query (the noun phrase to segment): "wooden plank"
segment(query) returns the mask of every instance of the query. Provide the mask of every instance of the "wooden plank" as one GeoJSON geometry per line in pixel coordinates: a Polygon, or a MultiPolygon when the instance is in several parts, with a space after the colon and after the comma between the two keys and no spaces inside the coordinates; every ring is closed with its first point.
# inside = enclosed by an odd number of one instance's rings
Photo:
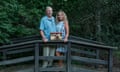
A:
{"type": "Polygon", "coordinates": [[[25,57],[14,59],[10,60],[0,61],[0,65],[5,65],[14,64],[18,63],[31,61],[34,60],[34,56],[28,56],[30,57],[25,57]]]}
{"type": "Polygon", "coordinates": [[[67,69],[64,67],[49,67],[47,68],[40,68],[39,71],[52,71],[50,72],[57,71],[65,71],[67,69]]]}
{"type": "Polygon", "coordinates": [[[15,40],[22,39],[33,38],[40,37],[40,35],[33,35],[29,36],[25,36],[17,38],[13,38],[10,40],[15,40]]]}
{"type": "Polygon", "coordinates": [[[52,45],[57,44],[67,44],[69,42],[59,41],[50,41],[46,42],[46,43],[41,40],[34,40],[32,41],[24,42],[15,44],[5,45],[0,47],[0,50],[3,49],[14,47],[23,46],[24,45],[28,45],[38,43],[47,45],[45,44],[54,44],[52,45]]]}
{"type": "Polygon", "coordinates": [[[34,44],[31,44],[29,45],[18,46],[14,46],[9,48],[5,48],[0,50],[2,52],[6,51],[6,53],[10,51],[18,50],[28,48],[33,48],[34,46],[34,44]]]}
{"type": "MultiPolygon", "coordinates": [[[[62,67],[55,67],[43,68],[39,67],[39,71],[41,72],[42,71],[46,72],[45,71],[51,72],[56,71],[65,71],[65,67],[61,68],[62,67]]],[[[34,69],[32,67],[27,69],[16,71],[17,72],[34,72],[34,69]]]]}
{"type": "Polygon", "coordinates": [[[86,42],[73,40],[69,40],[72,44],[76,44],[81,45],[87,47],[87,46],[90,47],[102,49],[118,49],[118,47],[115,47],[103,45],[90,43],[86,42]]]}
{"type": "Polygon", "coordinates": [[[64,56],[39,56],[39,59],[42,60],[66,60],[66,57],[64,56]]]}
{"type": "Polygon", "coordinates": [[[41,39],[39,35],[34,35],[30,36],[27,36],[19,38],[15,38],[11,39],[12,43],[17,43],[27,41],[33,40],[37,40],[41,39]]]}
{"type": "MultiPolygon", "coordinates": [[[[21,43],[13,44],[1,46],[0,49],[1,50],[13,48],[17,49],[16,48],[16,47],[23,46],[32,44],[34,42],[25,42],[21,43]]],[[[22,47],[20,47],[20,48],[21,48],[22,47]]]]}
{"type": "Polygon", "coordinates": [[[37,38],[29,38],[25,39],[20,39],[12,41],[13,44],[23,42],[35,40],[40,40],[37,38]]]}
{"type": "Polygon", "coordinates": [[[96,72],[98,71],[88,69],[76,67],[73,67],[72,72],[96,72]]]}
{"type": "Polygon", "coordinates": [[[88,58],[84,57],[72,56],[72,60],[75,60],[87,63],[97,64],[101,64],[106,65],[109,63],[107,61],[98,59],[88,58]]]}
{"type": "Polygon", "coordinates": [[[69,38],[70,40],[74,40],[87,42],[91,43],[104,45],[104,43],[92,40],[84,38],[74,36],[70,35],[69,38]]]}
{"type": "Polygon", "coordinates": [[[5,49],[4,50],[10,51],[11,50],[22,49],[27,48],[34,47],[34,44],[29,44],[31,45],[27,45],[17,46],[5,49]]]}
{"type": "Polygon", "coordinates": [[[6,52],[8,51],[5,50],[3,51],[2,60],[7,60],[7,56],[6,52]]]}
{"type": "MultiPolygon", "coordinates": [[[[65,66],[64,68],[56,67],[43,68],[39,67],[39,71],[44,71],[45,72],[46,71],[51,72],[55,71],[53,72],[57,71],[55,72],[61,71],[65,71],[65,66]]],[[[73,65],[73,68],[71,72],[99,72],[99,71],[87,69],[83,68],[75,67],[73,65]]],[[[31,66],[31,68],[28,68],[23,70],[15,71],[18,72],[34,72],[34,70],[31,66]]]]}
{"type": "Polygon", "coordinates": [[[109,50],[108,59],[108,72],[112,72],[113,60],[113,55],[111,54],[113,54],[111,49],[109,50]]]}
{"type": "MultiPolygon", "coordinates": [[[[100,50],[98,49],[96,49],[96,59],[100,59],[100,50]]],[[[95,65],[96,68],[98,68],[98,65],[95,65]]]]}
{"type": "Polygon", "coordinates": [[[40,40],[35,40],[33,41],[23,42],[21,43],[13,44],[1,46],[0,49],[6,49],[7,47],[7,49],[12,47],[16,47],[25,45],[29,45],[33,44],[37,42],[37,43],[42,41],[40,40]]]}
{"type": "Polygon", "coordinates": [[[86,54],[89,55],[96,56],[96,53],[88,51],[78,49],[72,48],[71,47],[71,51],[78,53],[86,54]]]}
{"type": "Polygon", "coordinates": [[[34,72],[34,69],[32,68],[27,68],[29,69],[25,69],[16,71],[17,72],[34,72]]]}
{"type": "Polygon", "coordinates": [[[72,72],[71,69],[72,71],[71,63],[71,59],[72,61],[71,56],[71,42],[68,43],[67,52],[67,72],[72,72]]]}
{"type": "Polygon", "coordinates": [[[7,54],[15,54],[25,52],[33,51],[35,49],[33,48],[27,48],[29,49],[25,48],[27,49],[23,49],[17,50],[7,51],[7,54]]]}
{"type": "MultiPolygon", "coordinates": [[[[49,68],[39,68],[40,71],[49,71],[47,72],[52,71],[50,72],[57,71],[65,71],[65,68],[53,67],[49,68]]],[[[99,72],[97,71],[88,69],[76,67],[73,67],[72,72],[99,72]]],[[[34,72],[34,70],[31,66],[31,68],[28,68],[23,70],[15,71],[18,72],[34,72]]]]}
{"type": "Polygon", "coordinates": [[[35,65],[34,72],[39,72],[39,44],[37,42],[35,45],[35,59],[34,57],[35,61],[35,65]]]}

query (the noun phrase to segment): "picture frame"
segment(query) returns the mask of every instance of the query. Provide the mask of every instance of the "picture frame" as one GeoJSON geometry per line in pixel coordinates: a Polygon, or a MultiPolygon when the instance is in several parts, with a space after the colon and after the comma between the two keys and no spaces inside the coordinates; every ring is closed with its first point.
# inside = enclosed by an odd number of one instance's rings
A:
{"type": "Polygon", "coordinates": [[[60,32],[54,32],[50,33],[50,40],[62,40],[62,33],[60,32]]]}

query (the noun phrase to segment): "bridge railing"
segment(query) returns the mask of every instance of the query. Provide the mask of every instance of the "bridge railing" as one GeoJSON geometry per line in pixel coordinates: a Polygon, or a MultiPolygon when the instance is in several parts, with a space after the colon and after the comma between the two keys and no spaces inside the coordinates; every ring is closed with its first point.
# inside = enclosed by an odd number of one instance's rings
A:
{"type": "MultiPolygon", "coordinates": [[[[72,62],[75,61],[87,63],[98,65],[101,64],[99,65],[103,64],[101,65],[107,65],[108,69],[108,72],[112,72],[112,67],[113,63],[112,58],[112,52],[114,49],[118,49],[115,47],[107,46],[99,44],[90,43],[82,41],[76,40],[69,40],[69,41],[65,43],[62,41],[50,41],[46,43],[45,43],[40,40],[35,40],[31,41],[19,43],[9,45],[5,45],[0,47],[0,52],[2,52],[3,54],[3,58],[4,59],[0,61],[0,64],[1,66],[6,65],[19,63],[24,62],[31,61],[35,61],[35,66],[34,70],[35,72],[44,71],[57,71],[74,72],[82,71],[83,72],[87,70],[85,69],[74,69],[72,65],[72,62]],[[42,49],[40,49],[44,46],[49,45],[57,46],[58,44],[65,45],[65,46],[67,49],[67,54],[66,52],[65,56],[55,57],[57,56],[47,56],[47,57],[40,55],[40,53],[42,49]],[[87,57],[81,57],[81,56],[77,54],[73,55],[73,51],[75,53],[81,53],[91,55],[95,55],[94,51],[84,51],[82,50],[81,52],[81,48],[91,49],[96,50],[103,50],[108,52],[108,58],[107,60],[103,60],[94,58],[90,58],[86,56],[87,57]],[[39,62],[41,60],[62,60],[66,61],[66,67],[62,68],[57,67],[51,68],[38,68],[40,67],[39,62]],[[6,57],[4,57],[8,55],[5,55],[4,54],[5,53],[10,54],[15,54],[24,52],[28,52],[30,51],[34,51],[32,55],[33,56],[27,56],[19,58],[11,59],[6,59],[6,57]],[[78,47],[75,47],[76,46],[78,47]]],[[[90,70],[89,70],[90,72],[92,71],[90,70]]]]}

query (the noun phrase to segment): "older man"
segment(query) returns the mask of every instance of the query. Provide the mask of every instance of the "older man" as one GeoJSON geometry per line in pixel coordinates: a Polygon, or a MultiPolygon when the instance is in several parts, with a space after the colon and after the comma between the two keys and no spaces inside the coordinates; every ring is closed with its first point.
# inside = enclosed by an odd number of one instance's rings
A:
{"type": "MultiPolygon", "coordinates": [[[[52,17],[53,12],[52,7],[48,6],[47,8],[46,6],[46,16],[42,17],[40,24],[40,33],[42,37],[42,39],[45,43],[46,42],[50,40],[50,33],[52,32],[56,32],[55,20],[53,16],[52,17]]],[[[46,47],[43,48],[43,56],[54,56],[55,50],[55,48],[51,48],[46,46],[46,47]]],[[[46,67],[48,65],[48,61],[43,61],[43,67],[46,67]]],[[[51,62],[50,60],[49,65],[52,65],[52,61],[51,62]]]]}

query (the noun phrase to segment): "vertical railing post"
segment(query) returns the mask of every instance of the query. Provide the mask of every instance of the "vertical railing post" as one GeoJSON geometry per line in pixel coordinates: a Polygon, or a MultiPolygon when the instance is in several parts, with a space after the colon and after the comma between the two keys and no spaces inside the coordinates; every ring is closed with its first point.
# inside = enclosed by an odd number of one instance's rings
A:
{"type": "MultiPolygon", "coordinates": [[[[99,55],[100,51],[99,49],[96,49],[96,59],[99,59],[99,55]]],[[[98,68],[98,65],[95,65],[95,68],[98,68]]]]}
{"type": "Polygon", "coordinates": [[[109,48],[108,57],[108,72],[112,72],[113,60],[112,51],[114,50],[110,49],[109,48]]]}
{"type": "Polygon", "coordinates": [[[67,55],[67,72],[72,72],[71,69],[72,71],[71,66],[71,42],[68,42],[67,55]]]}
{"type": "Polygon", "coordinates": [[[36,43],[35,46],[35,57],[34,55],[35,65],[34,72],[39,72],[39,43],[36,43]]]}
{"type": "Polygon", "coordinates": [[[3,53],[3,60],[5,61],[7,58],[7,53],[6,52],[8,51],[4,50],[3,53]]]}
{"type": "MultiPolygon", "coordinates": [[[[1,53],[3,54],[2,57],[3,55],[2,59],[3,61],[7,60],[7,50],[5,50],[1,53]]],[[[4,69],[6,66],[7,65],[3,65],[4,69]]]]}

